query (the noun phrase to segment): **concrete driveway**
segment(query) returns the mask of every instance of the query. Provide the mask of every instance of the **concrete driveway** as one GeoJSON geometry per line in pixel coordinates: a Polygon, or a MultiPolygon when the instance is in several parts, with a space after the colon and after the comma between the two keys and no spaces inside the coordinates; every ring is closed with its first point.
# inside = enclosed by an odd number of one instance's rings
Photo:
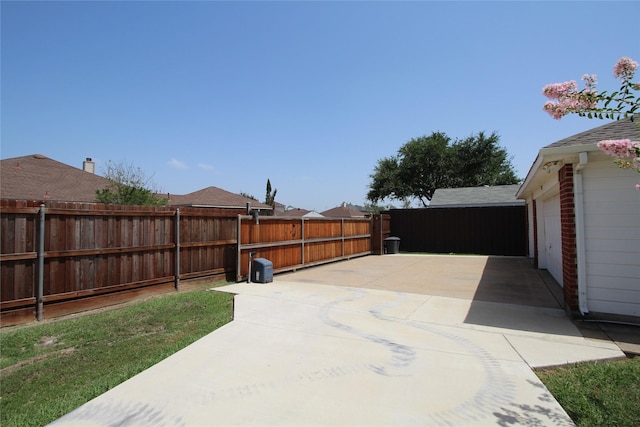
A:
{"type": "Polygon", "coordinates": [[[273,284],[235,284],[215,290],[235,293],[235,320],[131,379],[56,421],[54,425],[280,426],[527,425],[573,425],[572,421],[533,373],[532,368],[580,361],[624,357],[621,351],[612,341],[585,339],[560,308],[544,278],[525,259],[464,256],[390,255],[365,257],[276,276],[273,284]]]}

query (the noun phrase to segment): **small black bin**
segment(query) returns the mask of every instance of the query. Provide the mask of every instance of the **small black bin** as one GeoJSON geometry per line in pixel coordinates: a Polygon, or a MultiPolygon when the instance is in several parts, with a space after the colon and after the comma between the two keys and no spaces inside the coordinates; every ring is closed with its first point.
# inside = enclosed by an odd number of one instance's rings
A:
{"type": "Polygon", "coordinates": [[[264,258],[255,258],[252,264],[251,281],[257,283],[268,283],[273,281],[273,266],[272,262],[264,258]]]}
{"type": "Polygon", "coordinates": [[[395,254],[399,253],[400,239],[401,238],[395,237],[389,237],[385,239],[384,240],[384,252],[388,254],[395,254]]]}

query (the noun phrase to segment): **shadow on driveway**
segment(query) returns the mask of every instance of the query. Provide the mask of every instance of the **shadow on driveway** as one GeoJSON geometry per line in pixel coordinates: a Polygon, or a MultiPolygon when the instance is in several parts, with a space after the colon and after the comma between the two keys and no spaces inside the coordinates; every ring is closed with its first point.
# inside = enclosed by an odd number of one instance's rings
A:
{"type": "Polygon", "coordinates": [[[553,287],[560,288],[550,277],[540,270],[534,269],[531,260],[521,257],[476,256],[454,255],[427,255],[400,254],[379,256],[374,255],[338,262],[278,275],[278,281],[291,281],[354,287],[420,294],[489,302],[553,308],[562,308],[552,291],[553,287]]]}
{"type": "MultiPolygon", "coordinates": [[[[475,256],[457,255],[394,254],[381,256],[368,256],[278,275],[278,281],[302,282],[371,289],[442,297],[430,307],[432,320],[449,318],[450,322],[544,333],[569,333],[565,330],[559,331],[553,328],[554,319],[566,316],[558,299],[559,285],[545,272],[534,268],[531,260],[523,257],[475,256]]],[[[575,336],[575,329],[570,333],[575,336]]]]}

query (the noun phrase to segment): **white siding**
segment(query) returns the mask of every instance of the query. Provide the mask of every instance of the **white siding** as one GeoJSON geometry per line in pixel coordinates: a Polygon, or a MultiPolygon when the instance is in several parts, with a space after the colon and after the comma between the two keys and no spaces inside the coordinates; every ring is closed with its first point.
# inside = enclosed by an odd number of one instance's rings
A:
{"type": "Polygon", "coordinates": [[[589,311],[603,313],[634,316],[640,316],[640,192],[633,187],[640,181],[640,175],[632,170],[622,170],[615,165],[609,157],[600,159],[594,154],[583,171],[585,236],[587,277],[587,294],[589,311]]]}

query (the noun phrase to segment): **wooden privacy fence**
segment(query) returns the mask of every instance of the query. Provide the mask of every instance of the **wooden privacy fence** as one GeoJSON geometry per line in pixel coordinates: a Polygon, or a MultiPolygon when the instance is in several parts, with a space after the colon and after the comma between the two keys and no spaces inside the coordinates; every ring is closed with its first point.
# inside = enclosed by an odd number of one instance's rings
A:
{"type": "Polygon", "coordinates": [[[420,209],[401,209],[388,211],[391,217],[391,231],[393,235],[400,238],[400,250],[411,252],[453,253],[515,256],[526,256],[526,206],[492,206],[490,207],[430,208],[420,209]]]}
{"type": "Polygon", "coordinates": [[[0,308],[4,325],[12,317],[19,317],[34,311],[37,319],[42,319],[44,305],[58,308],[62,305],[72,303],[75,311],[122,301],[113,295],[124,293],[139,294],[141,289],[157,287],[179,287],[180,280],[206,277],[226,274],[230,276],[235,272],[235,249],[237,242],[235,228],[237,211],[209,208],[144,207],[70,203],[45,203],[2,200],[0,207],[1,237],[0,271],[1,289],[0,308]],[[103,301],[95,302],[101,296],[103,301]]]}
{"type": "Polygon", "coordinates": [[[248,252],[253,251],[272,261],[276,270],[281,271],[372,253],[372,241],[381,240],[378,234],[372,235],[376,222],[388,224],[388,219],[287,219],[261,217],[256,225],[250,216],[242,215],[243,209],[198,208],[190,207],[141,207],[89,204],[1,200],[0,205],[0,287],[0,310],[3,326],[30,318],[42,319],[45,310],[53,316],[121,302],[146,292],[157,292],[179,287],[182,280],[216,277],[241,280],[248,270],[248,252]]]}
{"type": "Polygon", "coordinates": [[[248,274],[250,253],[254,251],[256,257],[266,258],[273,263],[274,272],[278,272],[295,269],[372,253],[373,232],[372,219],[366,218],[300,218],[262,217],[256,222],[252,217],[241,217],[238,222],[238,232],[240,243],[237,256],[237,280],[239,281],[248,274]]]}

